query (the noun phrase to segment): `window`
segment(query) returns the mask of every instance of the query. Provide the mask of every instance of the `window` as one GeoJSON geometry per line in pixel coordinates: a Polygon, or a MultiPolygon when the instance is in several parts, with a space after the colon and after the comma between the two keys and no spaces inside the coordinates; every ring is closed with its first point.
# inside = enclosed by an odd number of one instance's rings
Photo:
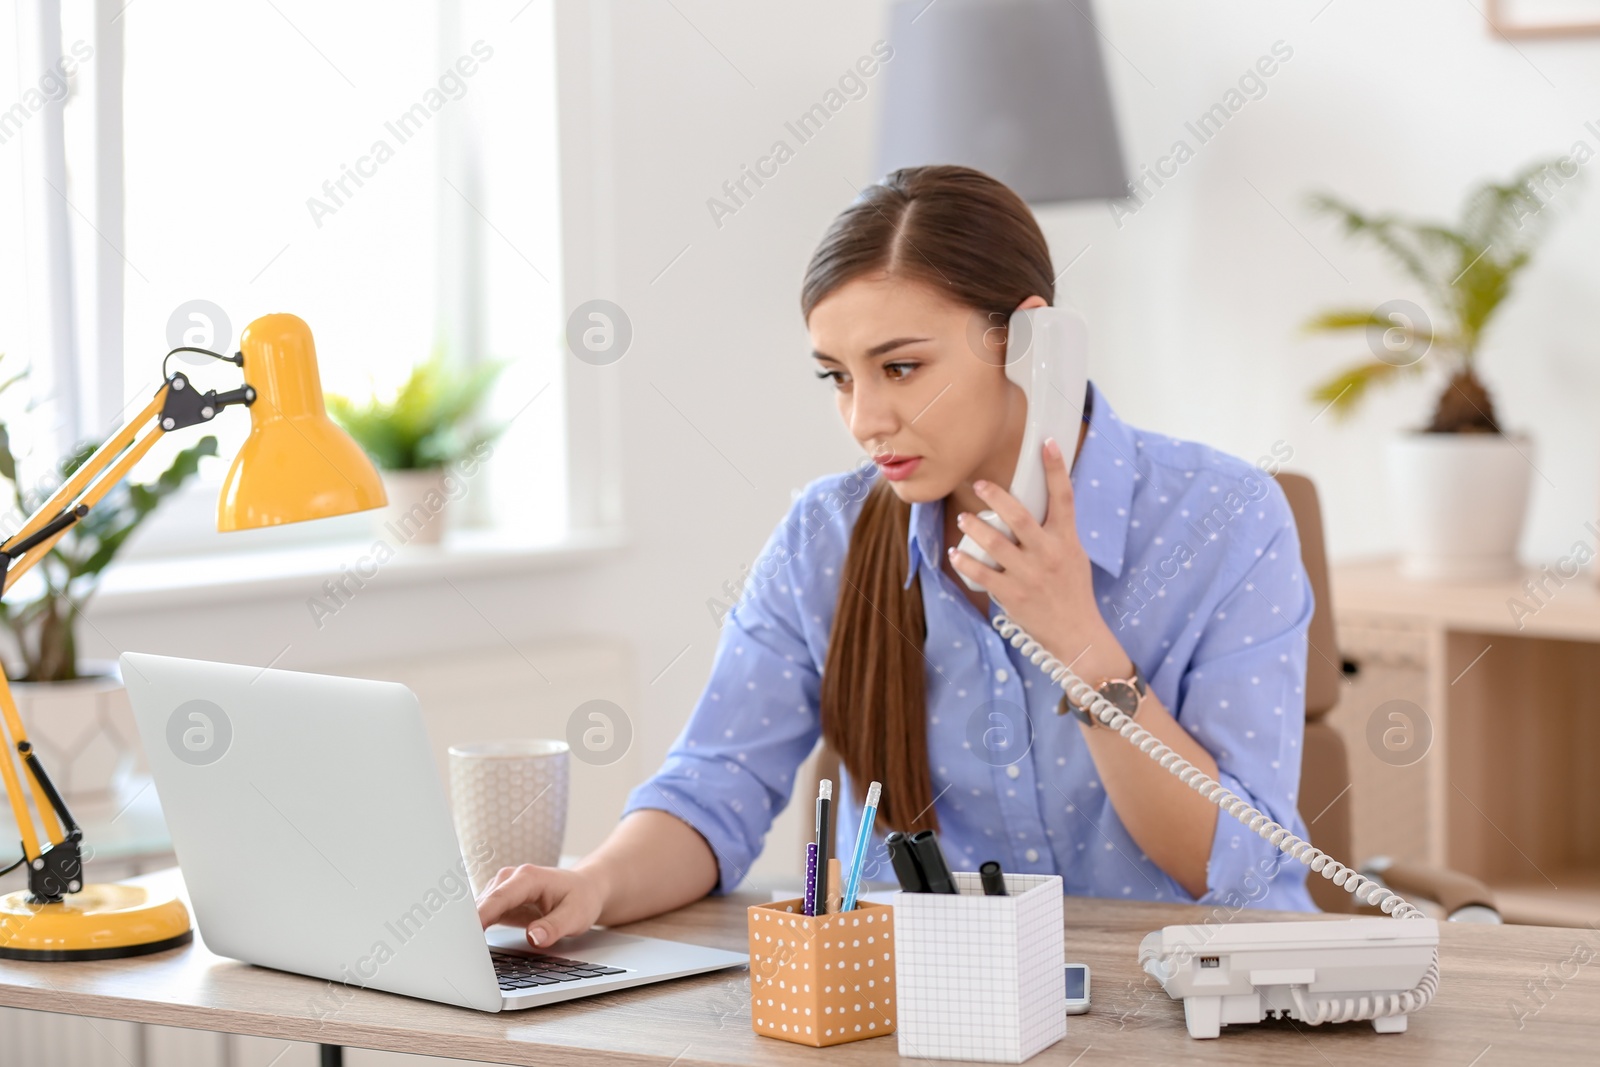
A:
{"type": "MultiPolygon", "coordinates": [[[[38,425],[39,417],[68,425],[80,436],[105,436],[116,418],[137,413],[160,386],[160,364],[170,340],[233,351],[249,319],[288,310],[307,320],[315,336],[324,391],[358,397],[393,392],[415,364],[440,349],[455,361],[506,360],[487,418],[508,425],[485,472],[474,477],[453,521],[512,527],[529,542],[555,541],[567,525],[552,4],[421,1],[329,5],[290,0],[244,5],[166,0],[124,7],[111,24],[94,23],[95,5],[61,5],[63,55],[80,39],[90,53],[73,71],[60,112],[63,181],[53,206],[66,235],[63,278],[73,328],[0,336],[3,350],[32,356],[0,363],[52,364],[49,383],[72,386],[53,414],[28,416],[29,467],[66,446],[38,425]],[[108,183],[120,186],[120,215],[104,194],[108,183]]],[[[217,535],[212,524],[217,485],[250,423],[245,410],[230,410],[204,431],[218,436],[222,459],[208,462],[194,491],[153,519],[130,555],[217,552],[367,535],[371,519],[353,516],[273,530],[217,535]]],[[[1,144],[0,191],[13,211],[34,172],[50,173],[48,137],[1,144]]],[[[172,360],[204,389],[236,386],[238,369],[197,356],[172,360]]],[[[134,475],[149,478],[204,432],[194,427],[162,441],[134,475]]],[[[23,28],[13,46],[21,85],[32,81],[43,34],[23,28]]],[[[32,272],[54,237],[4,252],[8,267],[32,272]]],[[[49,110],[29,121],[48,126],[49,110]]]]}

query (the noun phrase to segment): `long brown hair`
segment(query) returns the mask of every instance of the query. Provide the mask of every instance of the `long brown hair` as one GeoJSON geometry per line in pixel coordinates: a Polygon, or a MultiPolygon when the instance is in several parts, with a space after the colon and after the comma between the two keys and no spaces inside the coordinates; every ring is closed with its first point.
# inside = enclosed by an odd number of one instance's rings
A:
{"type": "MultiPolygon", "coordinates": [[[[859,798],[871,779],[883,784],[878,816],[889,827],[906,831],[938,827],[927,746],[925,619],[919,581],[907,585],[909,508],[881,478],[863,501],[844,564],[820,693],[822,733],[850,773],[859,798]]],[[[1004,184],[972,168],[939,165],[899,169],[865,190],[833,221],[809,263],[802,286],[801,305],[805,317],[832,291],[859,276],[882,272],[934,286],[950,298],[983,314],[988,322],[1004,324],[1017,305],[1033,294],[1054,302],[1054,276],[1047,244],[1028,206],[1004,184]]]]}

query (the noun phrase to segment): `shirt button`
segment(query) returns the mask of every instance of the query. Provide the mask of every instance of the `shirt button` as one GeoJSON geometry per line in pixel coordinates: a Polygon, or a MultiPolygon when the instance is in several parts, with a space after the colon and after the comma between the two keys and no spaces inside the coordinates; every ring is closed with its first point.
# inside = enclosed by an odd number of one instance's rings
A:
{"type": "Polygon", "coordinates": [[[995,670],[995,678],[997,682],[1003,683],[1007,681],[1009,676],[1007,671],[1003,668],[995,670]]]}
{"type": "Polygon", "coordinates": [[[1016,779],[1020,776],[1020,771],[1016,764],[1011,764],[1006,767],[1006,773],[1009,778],[1016,779]]]}
{"type": "Polygon", "coordinates": [[[1026,860],[1030,863],[1038,862],[1039,854],[1037,850],[1030,847],[1024,854],[1026,860]]]}

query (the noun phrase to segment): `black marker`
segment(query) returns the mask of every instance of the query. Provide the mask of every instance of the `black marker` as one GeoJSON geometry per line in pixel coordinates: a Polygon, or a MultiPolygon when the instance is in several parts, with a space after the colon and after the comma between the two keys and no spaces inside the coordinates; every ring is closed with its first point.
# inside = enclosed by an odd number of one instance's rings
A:
{"type": "Polygon", "coordinates": [[[922,830],[912,835],[909,839],[914,857],[923,875],[929,893],[957,894],[950,870],[933,830],[922,830]]]}
{"type": "Polygon", "coordinates": [[[980,866],[979,871],[985,895],[992,896],[1007,896],[1007,892],[1000,864],[996,861],[987,861],[980,866]]]}
{"type": "Polygon", "coordinates": [[[887,835],[885,842],[891,861],[902,891],[909,892],[927,892],[927,884],[913,852],[908,838],[901,831],[893,831],[887,835]]]}

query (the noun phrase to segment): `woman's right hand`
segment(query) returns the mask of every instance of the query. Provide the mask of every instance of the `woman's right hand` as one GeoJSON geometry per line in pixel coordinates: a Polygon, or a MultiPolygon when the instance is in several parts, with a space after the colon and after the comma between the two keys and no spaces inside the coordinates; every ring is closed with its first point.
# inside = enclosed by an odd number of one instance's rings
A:
{"type": "Polygon", "coordinates": [[[528,942],[534,947],[546,947],[559,938],[584,933],[594,925],[605,903],[603,886],[594,872],[583,870],[524,865],[500,868],[476,899],[478,914],[484,929],[496,922],[524,926],[528,942]]]}

